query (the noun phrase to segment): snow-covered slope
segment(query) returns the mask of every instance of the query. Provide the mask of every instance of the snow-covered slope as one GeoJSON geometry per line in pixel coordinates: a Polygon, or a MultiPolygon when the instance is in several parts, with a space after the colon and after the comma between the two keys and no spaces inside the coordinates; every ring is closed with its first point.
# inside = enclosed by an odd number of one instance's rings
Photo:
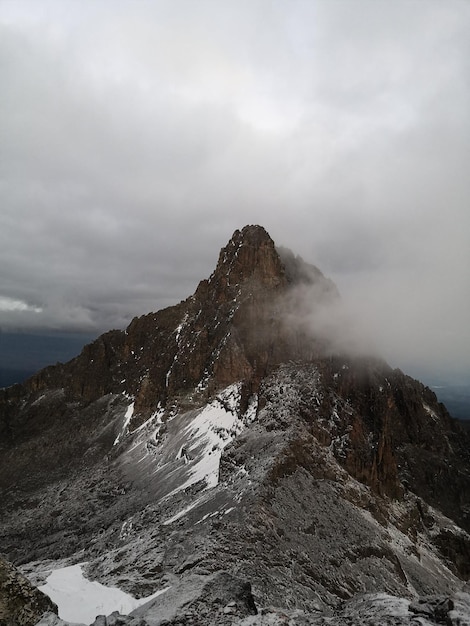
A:
{"type": "MultiPolygon", "coordinates": [[[[155,498],[169,503],[181,492],[197,491],[202,493],[218,484],[219,476],[219,464],[222,450],[256,418],[257,400],[256,394],[250,398],[245,410],[241,410],[241,383],[234,383],[216,394],[214,398],[202,407],[188,410],[177,410],[173,408],[168,411],[157,409],[152,417],[134,431],[127,432],[127,444],[119,458],[121,469],[134,484],[145,485],[146,489],[152,491],[155,498]]],[[[164,523],[171,523],[170,519],[164,523]]]]}
{"type": "MultiPolygon", "coordinates": [[[[145,504],[119,523],[119,539],[106,547],[106,534],[93,550],[80,555],[88,561],[83,567],[85,575],[138,596],[156,596],[132,612],[150,626],[156,626],[165,619],[176,624],[197,612],[205,617],[202,623],[274,624],[282,622],[282,611],[295,623],[356,623],[377,623],[393,617],[395,624],[435,624],[437,619],[428,606],[420,618],[412,610],[424,596],[433,607],[458,593],[464,587],[450,563],[446,563],[436,538],[445,533],[464,543],[469,539],[455,524],[410,492],[397,501],[380,495],[351,476],[337,461],[349,444],[341,429],[341,415],[353,409],[325,386],[325,376],[317,366],[294,364],[284,365],[264,380],[258,395],[250,398],[242,410],[240,383],[228,386],[200,409],[156,411],[153,417],[133,432],[129,427],[119,443],[117,461],[134,488],[146,492],[145,504]],[[244,601],[231,592],[237,586],[250,585],[244,601]],[[231,583],[216,582],[223,571],[230,577],[231,583]],[[266,615],[248,617],[255,606],[266,615]],[[324,404],[329,396],[330,416],[324,416],[324,404]],[[213,584],[219,589],[214,600],[211,594],[213,584]]],[[[467,597],[464,593],[460,609],[455,609],[455,599],[445,604],[449,624],[458,624],[457,614],[467,611],[467,597]]],[[[83,621],[82,612],[66,613],[70,621],[83,621]]],[[[107,605],[108,612],[122,608],[117,598],[114,607],[107,605]]],[[[84,585],[77,585],[79,598],[84,585]]],[[[31,564],[37,573],[41,565],[31,564]]]]}

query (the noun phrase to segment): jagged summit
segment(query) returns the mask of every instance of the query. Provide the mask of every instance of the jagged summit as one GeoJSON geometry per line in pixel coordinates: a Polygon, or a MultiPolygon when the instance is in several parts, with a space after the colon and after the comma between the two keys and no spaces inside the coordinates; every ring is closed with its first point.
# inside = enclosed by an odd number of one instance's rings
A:
{"type": "Polygon", "coordinates": [[[264,227],[259,225],[247,225],[240,229],[235,230],[228,243],[221,251],[220,257],[229,251],[229,249],[237,250],[242,247],[250,247],[255,249],[266,246],[274,250],[275,245],[274,242],[264,227]]]}
{"type": "Polygon", "coordinates": [[[207,281],[211,286],[219,294],[228,288],[231,294],[230,288],[242,286],[246,281],[253,281],[258,288],[280,289],[302,284],[309,285],[321,282],[325,290],[338,295],[337,289],[332,281],[326,278],[318,268],[305,262],[300,256],[296,256],[290,249],[282,246],[277,246],[268,233],[261,225],[248,225],[240,230],[236,230],[225,247],[220,252],[218,262],[215,270],[207,281]]]}
{"type": "Polygon", "coordinates": [[[312,284],[316,282],[321,282],[332,292],[336,291],[334,284],[326,279],[318,268],[305,262],[301,257],[297,256],[288,248],[276,246],[269,234],[262,226],[254,225],[248,225],[240,230],[236,230],[225,247],[221,250],[216,268],[207,281],[202,281],[203,285],[208,284],[216,301],[226,300],[238,296],[237,292],[247,281],[257,289],[280,290],[299,284],[312,284]]]}
{"type": "Polygon", "coordinates": [[[225,288],[243,284],[248,279],[256,280],[259,285],[274,288],[282,284],[285,279],[284,269],[272,239],[263,227],[254,225],[249,225],[240,230],[236,230],[226,246],[221,250],[216,268],[208,282],[215,287],[219,296],[225,288]]]}

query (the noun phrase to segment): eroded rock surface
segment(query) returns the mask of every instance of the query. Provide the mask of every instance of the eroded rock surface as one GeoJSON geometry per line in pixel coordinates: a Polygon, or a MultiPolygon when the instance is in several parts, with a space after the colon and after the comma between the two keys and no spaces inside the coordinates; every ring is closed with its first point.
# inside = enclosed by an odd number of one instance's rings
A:
{"type": "Polygon", "coordinates": [[[46,612],[56,612],[57,608],[54,604],[46,595],[41,592],[10,563],[0,557],[0,626],[34,626],[40,617],[46,612]]]}

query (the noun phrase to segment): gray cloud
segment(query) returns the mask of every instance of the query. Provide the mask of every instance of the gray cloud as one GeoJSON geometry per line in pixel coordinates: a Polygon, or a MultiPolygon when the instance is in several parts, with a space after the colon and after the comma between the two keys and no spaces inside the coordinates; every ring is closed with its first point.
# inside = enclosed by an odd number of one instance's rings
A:
{"type": "Polygon", "coordinates": [[[133,316],[166,306],[186,297],[213,268],[219,251],[234,230],[248,223],[262,223],[277,243],[287,246],[318,266],[337,283],[350,313],[396,365],[415,367],[432,362],[464,372],[470,372],[469,296],[470,98],[470,7],[466,1],[334,1],[174,2],[61,2],[6,0],[0,5],[0,44],[2,95],[0,101],[0,327],[99,330],[124,326],[133,316]]]}

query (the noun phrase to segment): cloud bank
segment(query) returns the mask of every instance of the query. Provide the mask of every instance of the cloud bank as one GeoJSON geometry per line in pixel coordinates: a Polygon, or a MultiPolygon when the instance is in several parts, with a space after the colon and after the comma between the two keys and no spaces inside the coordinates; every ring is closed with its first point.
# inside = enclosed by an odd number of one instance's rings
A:
{"type": "Polygon", "coordinates": [[[3,1],[0,6],[0,44],[2,95],[0,102],[0,329],[98,330],[125,326],[133,316],[173,304],[193,292],[199,280],[213,271],[219,250],[235,230],[249,223],[261,223],[277,243],[290,247],[335,280],[348,307],[392,362],[405,368],[439,363],[439,368],[470,372],[468,321],[470,310],[470,176],[470,72],[470,6],[467,1],[359,0],[352,2],[255,0],[251,3],[202,1],[114,2],[3,1]]]}

